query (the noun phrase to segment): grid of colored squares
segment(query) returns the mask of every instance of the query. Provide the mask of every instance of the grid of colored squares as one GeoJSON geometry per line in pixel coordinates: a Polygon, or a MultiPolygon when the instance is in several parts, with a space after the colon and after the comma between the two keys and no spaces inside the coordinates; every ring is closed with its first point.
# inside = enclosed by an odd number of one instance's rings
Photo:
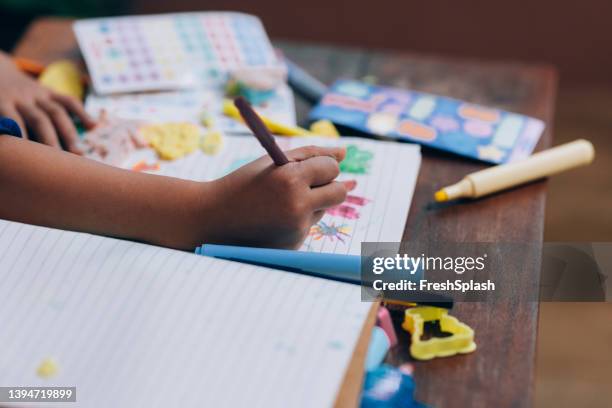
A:
{"type": "Polygon", "coordinates": [[[178,89],[191,86],[222,84],[228,71],[240,67],[273,65],[278,63],[272,47],[260,21],[256,17],[238,13],[181,13],[162,15],[79,20],[74,27],[76,35],[90,72],[95,89],[99,93],[178,89]]]}

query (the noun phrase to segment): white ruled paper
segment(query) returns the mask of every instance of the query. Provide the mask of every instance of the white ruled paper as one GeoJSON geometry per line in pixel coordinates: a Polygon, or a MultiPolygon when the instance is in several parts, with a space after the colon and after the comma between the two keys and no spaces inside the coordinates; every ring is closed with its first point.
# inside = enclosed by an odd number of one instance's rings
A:
{"type": "Polygon", "coordinates": [[[0,386],[77,386],[77,403],[65,403],[66,407],[192,407],[323,407],[332,405],[371,305],[360,301],[359,286],[198,256],[174,250],[82,233],[70,232],[0,220],[0,328],[0,386]],[[47,379],[37,376],[37,368],[46,358],[57,362],[57,375],[47,379]]]}

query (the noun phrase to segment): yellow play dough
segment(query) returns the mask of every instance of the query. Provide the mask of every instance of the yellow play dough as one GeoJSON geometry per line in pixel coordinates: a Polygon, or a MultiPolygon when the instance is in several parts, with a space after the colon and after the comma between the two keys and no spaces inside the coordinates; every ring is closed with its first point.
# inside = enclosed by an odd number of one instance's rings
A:
{"type": "Polygon", "coordinates": [[[161,159],[168,160],[174,160],[184,156],[194,151],[198,148],[200,137],[200,129],[195,125],[191,123],[165,123],[161,124],[147,125],[140,129],[140,133],[143,137],[157,153],[161,159]]]}
{"type": "Polygon", "coordinates": [[[37,375],[42,378],[50,378],[56,375],[58,371],[58,366],[55,360],[51,358],[47,358],[42,361],[37,370],[37,375]]]}
{"type": "Polygon", "coordinates": [[[218,153],[221,149],[223,145],[223,136],[221,132],[213,130],[206,133],[202,140],[201,144],[201,148],[204,153],[208,155],[214,155],[218,153]]]}
{"type": "Polygon", "coordinates": [[[74,63],[66,60],[61,60],[52,63],[42,72],[38,79],[40,83],[58,93],[74,97],[80,100],[82,100],[84,92],[84,88],[78,68],[74,63]]]}

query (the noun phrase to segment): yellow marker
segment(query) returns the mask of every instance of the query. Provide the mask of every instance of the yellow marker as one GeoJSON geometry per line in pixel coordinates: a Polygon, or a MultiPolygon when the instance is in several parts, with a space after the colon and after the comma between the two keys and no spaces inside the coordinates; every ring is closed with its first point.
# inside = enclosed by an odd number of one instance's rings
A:
{"type": "Polygon", "coordinates": [[[594,146],[584,138],[534,154],[525,160],[497,166],[470,174],[464,177],[460,182],[444,188],[436,192],[434,196],[435,201],[442,202],[466,197],[471,198],[477,198],[509,188],[591,163],[594,157],[594,146]]]}
{"type": "Polygon", "coordinates": [[[38,80],[42,84],[58,93],[74,97],[80,100],[83,100],[84,89],[80,72],[74,63],[66,60],[61,60],[52,63],[43,70],[38,80]]]}
{"type": "MultiPolygon", "coordinates": [[[[270,131],[274,134],[288,136],[315,136],[314,134],[303,128],[295,126],[288,126],[274,121],[261,115],[259,116],[270,131]]],[[[232,118],[242,122],[242,118],[238,110],[234,105],[232,101],[226,99],[223,103],[223,113],[232,118]]]]}
{"type": "Polygon", "coordinates": [[[318,136],[332,138],[339,138],[340,136],[339,132],[331,121],[325,119],[321,119],[312,123],[310,126],[310,131],[318,136]]]}
{"type": "Polygon", "coordinates": [[[54,377],[58,372],[58,366],[55,360],[51,358],[47,358],[42,361],[37,370],[37,375],[42,378],[48,379],[54,377]]]}

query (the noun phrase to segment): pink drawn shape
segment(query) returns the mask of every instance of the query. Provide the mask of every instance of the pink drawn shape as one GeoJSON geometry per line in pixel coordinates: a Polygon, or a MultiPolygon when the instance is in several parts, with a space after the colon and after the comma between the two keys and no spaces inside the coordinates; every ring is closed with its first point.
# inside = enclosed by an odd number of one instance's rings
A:
{"type": "Polygon", "coordinates": [[[359,218],[359,214],[353,207],[345,205],[338,205],[338,206],[330,208],[326,211],[329,215],[338,216],[342,217],[346,219],[351,219],[351,220],[359,218]]]}
{"type": "Polygon", "coordinates": [[[348,195],[345,200],[346,203],[352,204],[360,206],[363,206],[369,203],[371,201],[366,198],[352,195],[348,195]]]}

